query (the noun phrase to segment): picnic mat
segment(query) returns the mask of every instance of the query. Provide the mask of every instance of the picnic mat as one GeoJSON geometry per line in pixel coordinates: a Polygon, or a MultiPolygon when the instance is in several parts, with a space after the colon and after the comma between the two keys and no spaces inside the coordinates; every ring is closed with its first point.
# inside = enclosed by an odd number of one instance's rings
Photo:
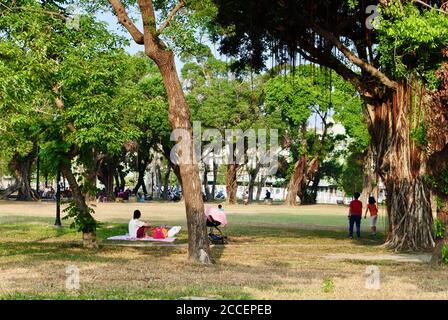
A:
{"type": "Polygon", "coordinates": [[[128,235],[117,235],[119,236],[114,236],[107,238],[107,240],[111,240],[128,241],[145,241],[162,242],[166,242],[170,243],[175,241],[177,239],[174,237],[169,237],[162,239],[156,239],[151,237],[143,238],[137,238],[131,237],[128,235]]]}

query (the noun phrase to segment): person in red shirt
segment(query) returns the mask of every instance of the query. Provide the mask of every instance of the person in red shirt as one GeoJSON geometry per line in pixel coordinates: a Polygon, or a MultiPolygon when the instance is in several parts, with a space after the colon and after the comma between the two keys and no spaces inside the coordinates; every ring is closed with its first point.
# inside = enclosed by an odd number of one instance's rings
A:
{"type": "Polygon", "coordinates": [[[348,214],[349,222],[349,236],[352,240],[353,238],[353,228],[356,223],[356,229],[357,237],[359,238],[361,237],[360,232],[360,227],[362,215],[362,202],[359,200],[360,194],[359,192],[355,192],[354,197],[355,199],[350,202],[349,209],[349,216],[348,214]]]}
{"type": "Polygon", "coordinates": [[[368,204],[365,213],[365,218],[364,216],[365,219],[367,215],[367,211],[371,212],[370,213],[370,225],[372,233],[371,234],[372,236],[376,236],[376,225],[378,214],[378,209],[376,203],[376,201],[374,197],[369,197],[368,204]]]}

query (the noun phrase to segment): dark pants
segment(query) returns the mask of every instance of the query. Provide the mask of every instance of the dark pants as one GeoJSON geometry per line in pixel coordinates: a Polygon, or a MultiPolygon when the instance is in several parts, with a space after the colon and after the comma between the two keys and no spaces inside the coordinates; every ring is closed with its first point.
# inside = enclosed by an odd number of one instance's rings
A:
{"type": "Polygon", "coordinates": [[[361,219],[361,215],[351,215],[349,219],[349,235],[352,236],[353,236],[353,229],[355,223],[356,225],[356,232],[358,237],[360,237],[360,229],[361,219]]]}

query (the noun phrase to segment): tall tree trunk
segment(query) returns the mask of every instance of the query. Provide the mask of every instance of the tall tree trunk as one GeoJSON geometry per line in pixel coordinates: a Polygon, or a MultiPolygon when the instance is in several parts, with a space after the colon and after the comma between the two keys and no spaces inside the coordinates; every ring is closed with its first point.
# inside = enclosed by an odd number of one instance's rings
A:
{"type": "Polygon", "coordinates": [[[226,183],[227,203],[230,204],[236,204],[237,202],[237,190],[238,186],[237,181],[237,177],[238,165],[236,164],[229,164],[227,165],[226,178],[226,183]]]}
{"type": "MultiPolygon", "coordinates": [[[[182,129],[186,131],[190,142],[193,140],[189,108],[176,70],[174,58],[174,53],[170,51],[159,37],[157,30],[156,16],[152,1],[148,0],[140,0],[138,1],[143,23],[143,35],[130,20],[125,8],[120,1],[110,0],[109,1],[123,26],[130,32],[136,42],[144,45],[146,55],[154,61],[158,67],[162,76],[168,99],[169,108],[168,115],[169,120],[173,129],[182,129]]],[[[208,264],[211,263],[209,243],[201,191],[201,186],[198,163],[180,163],[179,166],[186,212],[188,230],[189,258],[195,261],[208,264]]],[[[194,146],[191,142],[189,150],[182,150],[192,155],[194,151],[194,146]]]]}
{"type": "Polygon", "coordinates": [[[67,180],[69,184],[72,191],[73,200],[78,211],[78,218],[85,221],[84,225],[82,229],[83,237],[83,246],[91,248],[97,248],[98,246],[96,240],[96,226],[94,218],[91,216],[89,208],[83,195],[76,178],[73,173],[70,164],[62,164],[60,168],[64,176],[67,180]]]}
{"type": "MultiPolygon", "coordinates": [[[[199,175],[198,163],[181,163],[179,165],[182,188],[182,193],[185,204],[187,220],[189,251],[189,257],[193,260],[207,264],[211,263],[210,251],[203,203],[201,189],[201,183],[199,175]]],[[[158,66],[162,76],[167,93],[169,105],[169,120],[173,129],[183,129],[187,131],[191,141],[193,141],[189,110],[175,66],[173,53],[166,50],[160,50],[156,55],[154,60],[158,66]]],[[[150,36],[145,32],[145,50],[150,56],[152,49],[146,44],[154,40],[146,38],[150,36]]],[[[194,154],[194,146],[192,142],[190,145],[190,154],[194,154]]]]}
{"type": "Polygon", "coordinates": [[[417,250],[430,248],[434,246],[433,226],[429,187],[425,181],[427,158],[425,153],[411,137],[414,123],[420,124],[412,103],[412,91],[405,84],[400,84],[397,91],[385,96],[381,101],[367,98],[367,109],[370,121],[369,128],[376,157],[376,168],[385,185],[387,194],[387,205],[391,235],[386,244],[391,248],[397,250],[417,250]]]}

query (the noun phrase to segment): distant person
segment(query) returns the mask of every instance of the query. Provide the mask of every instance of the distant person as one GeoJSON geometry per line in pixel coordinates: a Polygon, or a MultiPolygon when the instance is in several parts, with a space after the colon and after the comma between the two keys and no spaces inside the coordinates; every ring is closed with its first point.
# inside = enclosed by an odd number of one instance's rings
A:
{"type": "Polygon", "coordinates": [[[131,219],[128,225],[128,228],[129,236],[135,238],[144,238],[148,237],[147,232],[150,228],[151,230],[151,225],[141,220],[140,221],[141,214],[140,210],[135,210],[133,215],[133,219],[131,219]]]}
{"type": "Polygon", "coordinates": [[[359,192],[355,192],[354,197],[355,199],[350,202],[349,209],[349,216],[348,214],[349,222],[349,236],[352,240],[353,238],[353,229],[355,223],[356,225],[356,229],[357,237],[359,238],[361,237],[360,232],[360,227],[362,215],[362,203],[363,202],[359,201],[360,194],[359,192]]]}
{"type": "Polygon", "coordinates": [[[218,208],[220,211],[224,211],[224,210],[221,204],[220,205],[219,203],[218,208]]]}
{"type": "Polygon", "coordinates": [[[368,204],[365,213],[365,217],[364,217],[366,220],[367,212],[370,212],[370,222],[371,232],[371,236],[376,236],[376,226],[378,214],[378,208],[376,204],[376,201],[374,197],[369,197],[368,202],[368,204]]]}
{"type": "Polygon", "coordinates": [[[271,192],[268,190],[266,190],[265,200],[266,199],[271,199],[271,192]]]}

